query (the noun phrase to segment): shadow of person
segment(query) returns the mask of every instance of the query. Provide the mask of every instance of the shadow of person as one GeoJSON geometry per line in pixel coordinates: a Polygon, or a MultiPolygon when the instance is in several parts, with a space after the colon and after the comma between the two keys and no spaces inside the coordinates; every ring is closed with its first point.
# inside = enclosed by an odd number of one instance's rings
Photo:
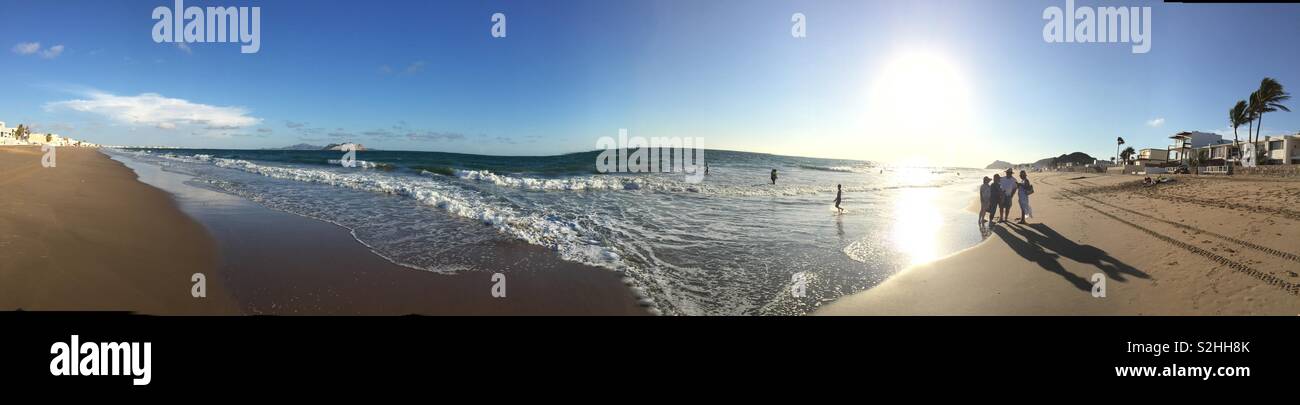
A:
{"type": "Polygon", "coordinates": [[[1004,226],[991,227],[993,233],[997,234],[1004,241],[1019,255],[1029,261],[1037,263],[1042,268],[1060,276],[1077,288],[1082,291],[1091,292],[1092,284],[1087,280],[1066,270],[1058,261],[1060,255],[1048,252],[1036,245],[1021,239],[1015,235],[1004,226]]]}
{"type": "Polygon", "coordinates": [[[1108,278],[1122,282],[1126,282],[1126,276],[1131,276],[1143,279],[1150,279],[1149,275],[1133,267],[1126,264],[1102,250],[1090,245],[1081,245],[1061,235],[1049,226],[1041,223],[1036,223],[1025,225],[1016,225],[1014,230],[1026,238],[1027,242],[1052,251],[1062,256],[1080,263],[1092,265],[1106,274],[1108,278]]]}
{"type": "Polygon", "coordinates": [[[991,224],[987,224],[981,220],[978,224],[981,237],[981,241],[985,240],[992,235],[992,231],[993,225],[991,224]]]}

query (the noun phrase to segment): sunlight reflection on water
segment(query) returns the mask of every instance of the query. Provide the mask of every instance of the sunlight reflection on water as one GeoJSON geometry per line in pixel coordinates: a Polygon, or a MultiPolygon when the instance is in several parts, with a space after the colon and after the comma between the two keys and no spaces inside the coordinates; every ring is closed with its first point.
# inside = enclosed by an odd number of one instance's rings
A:
{"type": "Polygon", "coordinates": [[[913,189],[904,189],[895,200],[891,239],[896,249],[907,256],[911,265],[915,265],[932,261],[938,257],[940,233],[944,221],[935,200],[942,194],[935,188],[915,188],[913,189]]]}

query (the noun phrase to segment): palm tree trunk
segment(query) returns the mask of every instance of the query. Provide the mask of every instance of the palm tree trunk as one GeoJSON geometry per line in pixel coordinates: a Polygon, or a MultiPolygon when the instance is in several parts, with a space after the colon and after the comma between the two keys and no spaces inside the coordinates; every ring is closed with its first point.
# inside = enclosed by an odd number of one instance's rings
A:
{"type": "MultiPolygon", "coordinates": [[[[1238,159],[1240,162],[1240,143],[1238,137],[1237,131],[1237,127],[1235,125],[1234,127],[1234,147],[1238,152],[1238,159]]],[[[1231,166],[1231,164],[1228,165],[1231,166]]],[[[1229,156],[1230,158],[1230,153],[1229,156]]],[[[1226,158],[1225,161],[1226,163],[1226,158]]]]}
{"type": "MultiPolygon", "coordinates": [[[[1262,118],[1263,114],[1261,111],[1259,118],[1259,122],[1256,129],[1257,133],[1256,139],[1258,140],[1262,139],[1262,118]]],[[[1257,147],[1256,153],[1257,158],[1259,154],[1258,146],[1257,147]]],[[[1265,142],[1265,151],[1267,148],[1267,142],[1265,142]]],[[[1258,158],[1256,164],[1259,164],[1258,158]]]]}
{"type": "Polygon", "coordinates": [[[1249,120],[1248,123],[1248,142],[1252,144],[1254,143],[1253,140],[1253,134],[1254,120],[1249,120]]]}
{"type": "Polygon", "coordinates": [[[1263,113],[1261,113],[1259,117],[1259,122],[1257,126],[1256,127],[1256,133],[1257,131],[1256,138],[1257,140],[1262,139],[1262,119],[1263,113]]]}

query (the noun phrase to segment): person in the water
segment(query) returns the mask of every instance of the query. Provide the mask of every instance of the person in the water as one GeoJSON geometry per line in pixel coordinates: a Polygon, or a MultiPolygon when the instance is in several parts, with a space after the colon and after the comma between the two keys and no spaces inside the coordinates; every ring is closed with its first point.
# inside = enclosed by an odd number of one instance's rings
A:
{"type": "Polygon", "coordinates": [[[837,184],[837,194],[834,200],[834,206],[840,213],[844,213],[844,209],[840,207],[842,199],[842,184],[837,184]]]}
{"type": "Polygon", "coordinates": [[[775,184],[778,177],[777,175],[777,171],[776,169],[772,169],[770,177],[773,185],[775,184]]]}

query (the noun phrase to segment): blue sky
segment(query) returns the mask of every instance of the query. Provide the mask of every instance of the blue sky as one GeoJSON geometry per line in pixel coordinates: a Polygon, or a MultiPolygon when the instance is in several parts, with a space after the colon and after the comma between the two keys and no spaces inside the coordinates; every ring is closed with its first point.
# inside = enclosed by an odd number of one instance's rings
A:
{"type": "MultiPolygon", "coordinates": [[[[1065,1],[379,1],[375,2],[189,0],[185,6],[261,6],[261,51],[242,55],[237,44],[197,43],[183,47],[152,41],[152,10],[172,1],[0,1],[6,27],[0,33],[0,121],[107,144],[247,148],[354,141],[376,148],[518,155],[553,154],[595,149],[596,139],[626,127],[631,135],[702,137],[707,147],[796,155],[877,160],[906,164],[982,165],[995,159],[1023,162],[1074,151],[1110,158],[1118,135],[1136,147],[1164,147],[1168,135],[1185,129],[1229,133],[1225,111],[1269,76],[1300,90],[1300,5],[1175,4],[1080,0],[1075,6],[1121,5],[1153,7],[1151,52],[1135,55],[1128,44],[1046,43],[1042,37],[1045,7],[1065,7],[1065,1]],[[491,38],[492,13],[507,15],[506,38],[491,38]],[[791,37],[792,13],[806,15],[807,38],[791,37]]],[[[1295,132],[1300,129],[1300,112],[1267,114],[1264,133],[1295,132]]]]}

